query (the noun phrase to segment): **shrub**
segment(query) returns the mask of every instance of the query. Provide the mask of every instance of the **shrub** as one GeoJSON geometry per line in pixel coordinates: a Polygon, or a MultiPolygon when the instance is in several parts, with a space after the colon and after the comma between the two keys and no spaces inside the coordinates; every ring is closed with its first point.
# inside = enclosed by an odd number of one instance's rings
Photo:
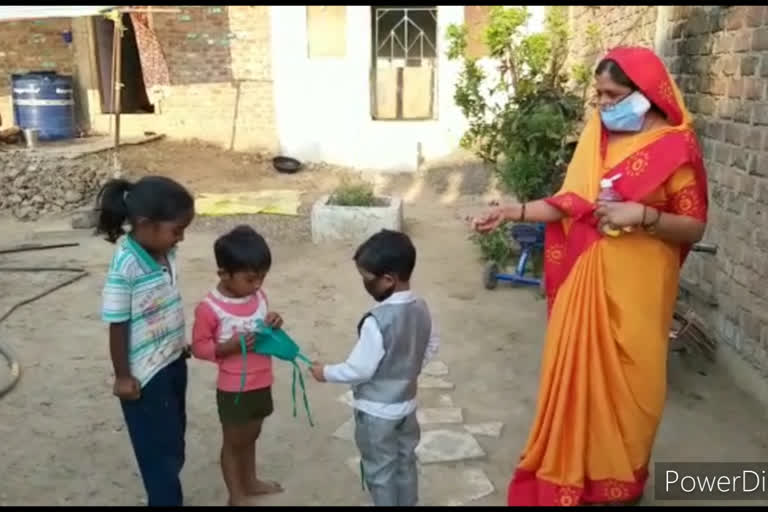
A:
{"type": "MultiPolygon", "coordinates": [[[[544,32],[529,34],[524,33],[530,14],[525,6],[508,8],[493,6],[484,35],[491,61],[497,64],[497,75],[490,78],[476,59],[466,56],[467,28],[462,25],[450,25],[446,31],[449,42],[448,59],[462,61],[462,69],[455,88],[454,101],[459,106],[469,125],[460,144],[493,165],[504,190],[524,202],[552,195],[560,188],[574,149],[579,125],[583,117],[587,87],[591,76],[584,65],[573,67],[570,74],[565,71],[570,37],[567,26],[567,7],[557,6],[548,8],[544,32]]],[[[473,236],[485,259],[503,265],[507,263],[511,255],[506,237],[507,229],[502,227],[489,234],[473,236]]]]}
{"type": "Polygon", "coordinates": [[[328,200],[328,205],[363,207],[381,206],[381,201],[375,197],[373,186],[370,183],[362,181],[352,181],[345,179],[336,188],[328,200]]]}
{"type": "Polygon", "coordinates": [[[461,60],[463,67],[456,85],[454,99],[470,125],[462,139],[462,146],[473,151],[484,160],[494,164],[501,183],[507,191],[522,200],[530,200],[551,195],[559,188],[573,151],[577,128],[584,113],[584,99],[589,76],[582,68],[574,67],[570,77],[565,71],[569,40],[566,10],[562,6],[550,7],[547,14],[545,32],[525,34],[524,29],[530,15],[526,7],[510,7],[493,6],[484,36],[492,60],[498,64],[498,77],[489,78],[475,59],[466,56],[467,27],[454,25],[448,27],[447,36],[449,40],[448,57],[453,60],[461,60]],[[492,102],[487,99],[489,94],[499,97],[500,101],[492,102]]]}

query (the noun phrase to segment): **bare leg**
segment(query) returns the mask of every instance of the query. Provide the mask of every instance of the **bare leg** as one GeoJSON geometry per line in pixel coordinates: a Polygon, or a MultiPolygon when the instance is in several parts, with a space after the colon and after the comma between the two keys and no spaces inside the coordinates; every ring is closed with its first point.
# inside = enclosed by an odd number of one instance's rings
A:
{"type": "Polygon", "coordinates": [[[252,452],[253,445],[248,442],[247,430],[243,426],[235,425],[223,425],[223,443],[221,453],[221,464],[223,477],[229,493],[228,506],[245,506],[249,505],[247,498],[247,490],[243,483],[243,469],[245,465],[245,458],[244,454],[248,453],[249,443],[252,452]]]}
{"type": "Polygon", "coordinates": [[[249,435],[252,442],[243,455],[244,468],[242,473],[245,477],[244,485],[247,495],[252,497],[261,495],[279,493],[283,491],[282,487],[279,483],[271,481],[262,481],[257,478],[255,454],[258,437],[260,436],[263,420],[257,420],[248,424],[249,435]]]}

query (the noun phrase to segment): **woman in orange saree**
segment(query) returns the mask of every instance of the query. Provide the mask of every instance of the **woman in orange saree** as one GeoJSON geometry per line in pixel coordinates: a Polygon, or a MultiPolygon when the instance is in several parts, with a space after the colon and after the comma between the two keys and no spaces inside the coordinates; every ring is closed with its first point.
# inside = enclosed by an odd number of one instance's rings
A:
{"type": "Polygon", "coordinates": [[[535,419],[518,465],[508,489],[508,505],[570,505],[637,502],[641,497],[648,473],[649,459],[665,402],[667,346],[681,267],[692,244],[702,239],[707,215],[707,181],[697,138],[679,92],[660,59],[649,49],[624,47],[610,51],[596,69],[596,86],[599,108],[585,126],[561,189],[553,198],[495,208],[474,222],[477,230],[485,233],[507,220],[546,222],[545,277],[549,316],[535,419]],[[613,177],[613,186],[624,201],[599,201],[600,180],[613,177]]]}

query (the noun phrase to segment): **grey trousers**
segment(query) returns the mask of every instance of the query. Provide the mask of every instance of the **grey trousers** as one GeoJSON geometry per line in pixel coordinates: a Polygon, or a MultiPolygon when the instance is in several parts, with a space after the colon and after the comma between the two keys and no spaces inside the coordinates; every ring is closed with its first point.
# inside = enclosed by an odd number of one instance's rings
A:
{"type": "Polygon", "coordinates": [[[418,474],[415,450],[420,440],[420,429],[415,412],[400,420],[389,420],[369,415],[359,410],[355,410],[355,440],[360,453],[364,480],[375,506],[415,506],[418,501],[418,474]]]}

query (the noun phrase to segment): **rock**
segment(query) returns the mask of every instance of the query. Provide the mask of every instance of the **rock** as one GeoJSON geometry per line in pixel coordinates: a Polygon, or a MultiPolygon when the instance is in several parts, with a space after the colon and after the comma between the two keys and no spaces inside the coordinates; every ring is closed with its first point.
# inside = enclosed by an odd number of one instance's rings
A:
{"type": "Polygon", "coordinates": [[[73,203],[77,203],[81,201],[83,197],[81,193],[74,190],[68,190],[64,195],[64,199],[67,203],[71,204],[73,203]]]}
{"type": "Polygon", "coordinates": [[[345,441],[352,441],[354,437],[355,424],[354,419],[355,418],[351,418],[340,426],[332,435],[332,437],[345,441]]]}
{"type": "Polygon", "coordinates": [[[36,212],[34,208],[30,206],[22,206],[15,211],[15,216],[21,220],[36,220],[39,216],[36,212]]]}
{"type": "Polygon", "coordinates": [[[468,433],[445,430],[431,430],[423,432],[421,440],[416,449],[416,453],[420,462],[424,464],[444,462],[453,462],[484,457],[486,454],[475,438],[468,433]]]}
{"type": "MultiPolygon", "coordinates": [[[[420,506],[462,506],[495,493],[495,488],[484,471],[478,468],[462,468],[451,465],[432,464],[424,466],[418,463],[420,506]]],[[[353,456],[346,459],[344,463],[358,483],[361,479],[360,456],[353,456]]],[[[359,483],[356,488],[360,489],[359,483]]],[[[361,489],[359,492],[366,492],[361,489]]]]}
{"type": "MultiPolygon", "coordinates": [[[[438,504],[445,506],[462,506],[467,504],[472,501],[478,500],[490,495],[495,491],[495,487],[482,469],[474,468],[468,468],[461,471],[461,475],[451,480],[456,481],[456,485],[452,490],[451,494],[457,493],[459,497],[450,498],[444,503],[438,504]]],[[[444,476],[441,480],[445,481],[444,476]]]]}
{"type": "Polygon", "coordinates": [[[453,407],[454,403],[451,396],[449,395],[441,395],[439,398],[439,404],[443,407],[453,407]]]}
{"type": "Polygon", "coordinates": [[[337,398],[337,402],[338,401],[352,407],[354,402],[353,394],[351,390],[350,390],[345,393],[337,398]]]}
{"type": "Polygon", "coordinates": [[[419,423],[424,425],[435,424],[459,424],[463,422],[462,408],[449,408],[423,408],[417,410],[417,416],[419,423]]]}
{"type": "Polygon", "coordinates": [[[454,389],[454,384],[450,382],[438,377],[434,377],[426,375],[423,375],[419,377],[418,386],[419,388],[430,389],[454,389]]]}
{"type": "Polygon", "coordinates": [[[448,368],[446,364],[441,361],[433,361],[428,363],[423,370],[423,374],[431,376],[438,377],[444,376],[448,374],[448,368]]]}
{"type": "Polygon", "coordinates": [[[471,434],[499,438],[503,427],[503,422],[488,422],[486,423],[464,425],[464,429],[471,434]]]}
{"type": "Polygon", "coordinates": [[[360,456],[354,456],[346,459],[345,464],[353,473],[360,477],[360,460],[361,460],[360,456]]]}
{"type": "MultiPolygon", "coordinates": [[[[14,151],[0,154],[0,213],[8,212],[20,219],[31,220],[38,218],[43,213],[71,211],[80,206],[88,204],[97,194],[101,186],[108,178],[102,158],[85,159],[74,163],[51,156],[33,155],[25,151],[14,151]]],[[[78,212],[77,219],[72,221],[78,226],[88,227],[94,224],[93,212],[78,212]]]]}

